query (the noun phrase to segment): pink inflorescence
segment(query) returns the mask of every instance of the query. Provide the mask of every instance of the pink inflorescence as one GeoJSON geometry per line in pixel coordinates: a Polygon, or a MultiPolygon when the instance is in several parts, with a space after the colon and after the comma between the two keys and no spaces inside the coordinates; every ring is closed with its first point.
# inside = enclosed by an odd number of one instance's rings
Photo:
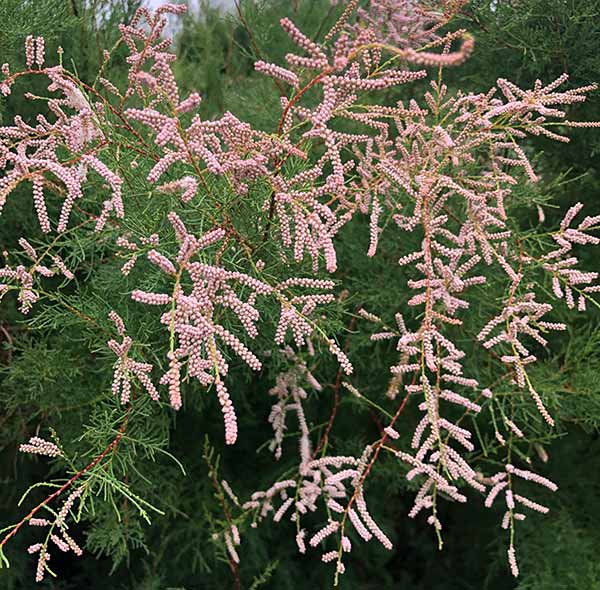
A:
{"type": "Polygon", "coordinates": [[[126,404],[130,401],[132,380],[134,377],[138,380],[153,400],[159,401],[159,394],[151,380],[149,374],[153,368],[152,364],[135,361],[129,357],[130,350],[133,343],[132,339],[126,335],[124,325],[122,319],[115,312],[111,312],[109,316],[115,324],[119,333],[123,338],[120,344],[115,340],[111,339],[107,343],[110,349],[117,355],[118,359],[114,368],[113,381],[111,387],[113,394],[119,397],[122,404],[126,404]]]}
{"type": "Polygon", "coordinates": [[[22,452],[55,457],[62,454],[57,445],[36,436],[29,439],[28,443],[19,445],[19,450],[22,452]]]}

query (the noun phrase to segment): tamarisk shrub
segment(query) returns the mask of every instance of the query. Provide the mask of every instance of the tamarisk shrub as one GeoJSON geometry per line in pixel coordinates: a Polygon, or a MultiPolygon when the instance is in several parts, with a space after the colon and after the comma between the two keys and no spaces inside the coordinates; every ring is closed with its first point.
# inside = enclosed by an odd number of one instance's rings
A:
{"type": "MultiPolygon", "coordinates": [[[[444,68],[460,66],[476,48],[472,34],[450,26],[463,1],[441,1],[436,7],[409,0],[346,3],[320,43],[286,17],[279,22],[294,47],[280,64],[257,59],[256,73],[274,79],[281,109],[275,129],[259,129],[230,112],[204,120],[198,92],[181,97],[166,31],[167,17],[185,12],[183,4],[165,4],[153,12],[143,7],[119,29],[129,71],[124,86],[103,76],[83,81],[61,63],[52,65],[42,37],[25,39],[25,69],[16,72],[4,63],[0,91],[7,97],[32,77],[47,81],[47,97],[25,92],[25,99],[44,106],[31,122],[20,116],[0,129],[0,210],[27,196],[21,187],[29,185],[40,232],[18,238],[19,247],[3,253],[0,294],[28,315],[31,331],[53,329],[52,317],[69,317],[87,332],[87,343],[107,366],[106,387],[99,394],[106,413],[90,416],[85,437],[64,445],[33,436],[20,451],[52,457],[68,475],[20,521],[3,529],[0,558],[7,565],[3,546],[25,525],[48,528],[47,535],[27,550],[38,555],[36,582],[50,572],[51,550],[83,552],[67,531],[67,519],[91,521],[102,499],[118,513],[134,511],[145,520],[164,511],[134,490],[135,453],[169,455],[168,440],[151,437],[157,418],[215,397],[223,417],[225,444],[232,445],[245,438],[237,387],[249,374],[281,368],[268,392],[255,390],[240,406],[246,409],[267,392],[276,398],[267,419],[274,432],[268,448],[281,460],[293,414],[299,436],[297,458],[273,481],[240,502],[230,482],[219,481],[211,453],[205,453],[225,519],[212,538],[225,551],[238,584],[244,532],[271,517],[274,522],[291,521],[300,554],[319,547],[322,562],[333,564],[336,585],[353,545],[374,540],[393,552],[396,534],[371,514],[366,499],[379,491],[366,483],[385,454],[417,492],[407,517],[424,518],[443,547],[443,502],[482,502],[490,509],[503,502],[501,528],[508,531],[507,556],[511,572],[517,577],[516,524],[530,514],[550,510],[535,500],[536,485],[556,492],[558,485],[527,466],[529,442],[556,425],[554,398],[539,392],[532,367],[547,352],[553,332],[568,330],[553,314],[556,303],[582,312],[596,300],[598,273],[579,265],[578,248],[598,245],[599,214],[582,217],[582,203],[570,207],[557,228],[540,234],[522,228],[518,215],[523,186],[544,181],[526,140],[533,135],[568,143],[567,128],[599,125],[567,118],[567,107],[584,101],[594,85],[568,89],[567,74],[525,90],[504,79],[478,93],[450,89],[443,81],[444,68]],[[372,411],[380,433],[351,454],[329,444],[344,396],[372,411]],[[362,244],[360,256],[385,262],[393,306],[365,294],[369,286],[353,282],[349,242],[362,244]],[[351,354],[356,341],[372,352],[388,343],[386,384],[351,354]],[[333,410],[316,417],[309,403],[333,390],[333,410]],[[109,275],[115,288],[106,293],[101,282],[109,275]],[[91,452],[81,448],[82,439],[92,443],[91,452]],[[477,369],[482,356],[490,370],[477,369]]],[[[117,56],[116,47],[104,52],[105,65],[117,56]]]]}

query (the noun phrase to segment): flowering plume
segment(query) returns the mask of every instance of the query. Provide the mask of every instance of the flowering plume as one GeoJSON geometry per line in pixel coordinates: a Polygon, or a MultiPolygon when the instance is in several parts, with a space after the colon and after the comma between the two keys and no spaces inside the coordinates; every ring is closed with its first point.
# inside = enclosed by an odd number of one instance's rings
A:
{"type": "Polygon", "coordinates": [[[131,393],[131,381],[133,377],[137,378],[141,383],[153,400],[158,401],[160,396],[148,375],[152,370],[152,365],[148,363],[144,363],[132,360],[128,355],[133,341],[130,337],[126,335],[123,320],[114,311],[109,314],[110,318],[115,324],[119,333],[123,338],[121,344],[112,339],[108,341],[108,345],[118,358],[115,366],[112,387],[111,387],[113,394],[119,396],[122,404],[126,404],[129,402],[131,393]]]}
{"type": "Polygon", "coordinates": [[[222,345],[229,347],[252,369],[258,370],[262,367],[259,359],[231,332],[218,323],[216,311],[228,309],[235,315],[251,338],[257,335],[256,322],[260,314],[253,305],[257,295],[264,295],[272,291],[269,286],[243,273],[227,271],[217,266],[191,261],[192,257],[212,244],[224,238],[226,232],[219,228],[211,231],[198,238],[190,234],[180,218],[173,211],[168,217],[181,245],[176,260],[177,267],[167,258],[155,250],[148,252],[148,259],[166,273],[175,278],[175,285],[172,294],[152,293],[136,290],[132,294],[133,300],[151,305],[170,305],[171,310],[162,314],[161,322],[168,327],[173,344],[169,354],[170,365],[160,382],[168,385],[171,404],[177,410],[181,405],[180,382],[181,361],[187,360],[188,375],[197,379],[204,386],[215,385],[226,423],[226,442],[233,445],[237,436],[235,415],[227,390],[222,380],[228,374],[229,366],[222,351],[222,345]],[[230,284],[235,283],[248,287],[253,292],[245,302],[239,298],[230,284]],[[187,273],[192,283],[191,290],[186,294],[181,282],[183,272],[187,273]]]}
{"type": "Polygon", "coordinates": [[[255,522],[261,521],[272,512],[274,522],[280,522],[288,513],[290,520],[297,523],[298,532],[296,542],[300,553],[305,553],[307,548],[305,542],[306,530],[299,527],[302,516],[317,510],[318,504],[322,504],[328,510],[330,517],[327,523],[310,537],[308,544],[314,549],[331,536],[340,537],[340,551],[325,551],[322,555],[322,562],[336,561],[336,576],[344,573],[343,554],[349,552],[352,546],[346,532],[347,520],[351,523],[353,528],[366,543],[375,537],[387,550],[392,549],[392,543],[370,515],[365,501],[363,487],[363,476],[373,448],[367,447],[360,458],[345,456],[324,457],[320,459],[307,460],[306,453],[310,448],[300,444],[301,461],[298,480],[290,479],[276,482],[266,490],[253,493],[250,500],[241,506],[254,514],[255,522]],[[342,506],[346,499],[348,505],[342,506]]]}
{"type": "MultiPolygon", "coordinates": [[[[339,28],[345,24],[351,22],[351,16],[355,10],[364,27],[377,31],[381,39],[385,40],[395,47],[418,47],[422,44],[440,38],[435,34],[441,26],[451,19],[452,15],[462,6],[464,2],[442,0],[436,8],[414,0],[370,0],[366,8],[360,7],[358,1],[352,0],[342,14],[335,32],[339,32],[339,28]]],[[[331,0],[332,5],[340,4],[338,0],[331,0]]]]}
{"type": "Polygon", "coordinates": [[[576,228],[569,227],[583,207],[583,203],[578,203],[567,211],[558,231],[552,237],[559,247],[543,257],[543,268],[552,274],[552,289],[555,296],[559,299],[565,299],[567,306],[571,309],[575,307],[575,297],[573,291],[579,292],[577,307],[579,311],[586,311],[586,299],[589,295],[600,291],[600,285],[591,285],[598,277],[598,272],[592,271],[585,272],[574,268],[578,261],[571,253],[574,244],[591,244],[595,245],[600,244],[600,238],[589,233],[591,229],[600,222],[600,216],[588,216],[583,219],[576,228]]]}
{"type": "Polygon", "coordinates": [[[289,411],[295,411],[300,431],[300,449],[301,465],[306,464],[311,458],[311,445],[308,427],[302,403],[307,397],[307,392],[301,384],[304,380],[316,391],[321,391],[322,387],[312,374],[305,363],[298,358],[290,347],[286,347],[282,352],[293,364],[291,369],[277,376],[275,386],[268,391],[270,395],[277,396],[278,402],[272,406],[268,421],[273,425],[274,437],[268,446],[274,453],[276,459],[280,460],[282,453],[282,444],[286,427],[286,417],[289,411]]]}
{"type": "Polygon", "coordinates": [[[170,305],[171,309],[162,315],[161,322],[168,327],[173,344],[169,353],[169,370],[162,376],[161,383],[168,385],[171,404],[175,409],[181,408],[181,363],[187,360],[187,375],[197,379],[204,386],[215,385],[226,423],[226,441],[231,444],[235,443],[237,430],[235,413],[223,380],[228,374],[229,364],[224,353],[224,346],[232,351],[254,371],[260,371],[262,363],[237,336],[219,322],[219,316],[227,310],[237,319],[250,339],[258,335],[256,324],[260,315],[255,303],[258,296],[275,295],[281,302],[281,316],[275,338],[277,343],[283,344],[287,329],[291,328],[297,347],[302,346],[314,330],[314,325],[307,320],[318,304],[327,303],[334,297],[330,294],[295,295],[289,296],[285,293],[292,287],[332,288],[333,282],[298,278],[287,279],[275,288],[244,273],[226,270],[222,267],[192,260],[195,255],[226,236],[224,229],[217,228],[198,238],[190,234],[177,214],[172,211],[168,216],[180,246],[175,263],[154,249],[146,255],[151,262],[176,281],[172,294],[154,293],[136,290],[132,294],[133,300],[151,305],[170,305]],[[181,280],[184,271],[191,281],[191,289],[187,294],[181,280]],[[233,285],[250,291],[250,295],[244,300],[236,292],[233,285]]]}
{"type": "Polygon", "coordinates": [[[22,444],[18,447],[21,452],[48,456],[51,457],[55,457],[62,454],[57,445],[38,437],[31,437],[27,444],[22,444]]]}
{"type": "MultiPolygon", "coordinates": [[[[59,92],[62,97],[49,97],[48,105],[53,121],[42,114],[38,116],[36,125],[30,125],[17,115],[12,126],[0,126],[0,168],[5,172],[0,182],[0,213],[11,191],[24,181],[31,181],[33,188],[33,199],[40,226],[44,233],[51,232],[51,226],[44,193],[44,185],[54,186],[50,179],[55,178],[64,188],[58,191],[64,198],[57,226],[59,232],[65,232],[74,204],[83,198],[87,171],[91,168],[106,181],[112,192],[111,198],[104,203],[97,225],[97,231],[102,228],[111,211],[120,219],[125,215],[121,192],[122,179],[98,158],[98,154],[106,144],[106,139],[102,131],[102,115],[91,103],[71,75],[60,66],[42,68],[43,62],[43,42],[38,39],[36,46],[36,62],[41,71],[49,80],[48,92],[59,92]]],[[[8,94],[12,85],[18,78],[33,74],[29,70],[12,74],[5,67],[5,74],[9,73],[2,86],[4,94],[8,94]]],[[[28,36],[26,43],[28,67],[33,64],[33,40],[28,36]]],[[[33,94],[25,96],[34,100],[33,94]]]]}
{"type": "Polygon", "coordinates": [[[77,556],[81,556],[83,552],[79,545],[67,532],[68,526],[66,523],[66,519],[77,499],[81,501],[81,497],[84,490],[84,486],[79,486],[67,496],[60,509],[53,521],[43,518],[30,518],[28,522],[29,526],[39,528],[48,528],[48,534],[43,542],[33,544],[28,547],[27,552],[30,554],[38,553],[38,559],[35,578],[36,582],[41,582],[44,578],[46,571],[55,575],[49,567],[48,563],[50,559],[50,547],[58,548],[62,553],[72,552],[77,556]]]}
{"type": "Polygon", "coordinates": [[[530,471],[519,469],[511,464],[505,464],[505,471],[496,473],[490,480],[492,487],[485,500],[485,507],[490,508],[498,496],[503,493],[504,501],[506,508],[502,521],[502,528],[511,530],[511,539],[508,551],[508,560],[511,571],[514,577],[518,577],[519,573],[515,548],[512,540],[514,531],[514,525],[516,521],[524,521],[527,515],[518,511],[518,506],[544,514],[549,513],[549,508],[514,492],[515,486],[519,479],[533,482],[554,492],[559,488],[556,484],[548,479],[530,471]]]}

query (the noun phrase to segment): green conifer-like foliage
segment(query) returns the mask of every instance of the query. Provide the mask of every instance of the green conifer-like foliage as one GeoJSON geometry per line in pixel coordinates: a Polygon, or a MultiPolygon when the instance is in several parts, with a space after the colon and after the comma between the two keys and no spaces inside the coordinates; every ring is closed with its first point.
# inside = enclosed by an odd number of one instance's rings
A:
{"type": "Polygon", "coordinates": [[[598,150],[598,0],[575,2],[452,0],[241,0],[226,14],[204,2],[186,13],[177,3],[149,9],[134,0],[0,1],[1,92],[0,177],[0,588],[243,589],[273,588],[554,590],[593,588],[597,583],[600,394],[599,195],[598,150]]]}

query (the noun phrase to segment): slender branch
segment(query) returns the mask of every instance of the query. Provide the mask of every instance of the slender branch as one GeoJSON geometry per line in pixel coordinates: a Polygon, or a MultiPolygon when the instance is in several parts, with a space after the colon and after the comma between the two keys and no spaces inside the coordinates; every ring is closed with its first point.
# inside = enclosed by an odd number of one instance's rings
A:
{"type": "Polygon", "coordinates": [[[97,465],[110,453],[116,449],[125,432],[129,416],[130,409],[129,409],[122,423],[116,436],[106,448],[85,467],[70,478],[67,482],[41,502],[35,507],[18,523],[12,529],[0,542],[0,549],[14,536],[15,536],[22,526],[27,522],[40,510],[61,494],[68,489],[86,473],[92,469],[97,465]]]}

